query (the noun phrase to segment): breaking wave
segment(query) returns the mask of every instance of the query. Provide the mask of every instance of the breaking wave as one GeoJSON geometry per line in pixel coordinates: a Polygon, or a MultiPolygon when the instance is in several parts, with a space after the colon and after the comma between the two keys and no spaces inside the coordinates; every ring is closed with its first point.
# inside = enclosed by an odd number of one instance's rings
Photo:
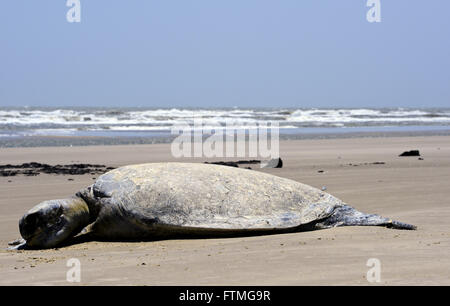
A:
{"type": "Polygon", "coordinates": [[[80,132],[95,131],[117,131],[133,131],[137,132],[148,131],[169,131],[174,126],[191,124],[193,119],[201,119],[203,124],[209,129],[221,128],[227,124],[243,128],[250,128],[258,126],[260,122],[277,122],[281,130],[322,127],[331,128],[360,127],[389,126],[450,126],[450,109],[405,109],[401,108],[389,109],[371,109],[367,108],[347,109],[320,109],[316,108],[302,109],[275,108],[269,109],[184,109],[180,108],[164,109],[131,109],[119,108],[101,109],[83,108],[79,109],[71,108],[50,109],[42,108],[0,108],[0,137],[15,135],[75,135],[80,132]]]}

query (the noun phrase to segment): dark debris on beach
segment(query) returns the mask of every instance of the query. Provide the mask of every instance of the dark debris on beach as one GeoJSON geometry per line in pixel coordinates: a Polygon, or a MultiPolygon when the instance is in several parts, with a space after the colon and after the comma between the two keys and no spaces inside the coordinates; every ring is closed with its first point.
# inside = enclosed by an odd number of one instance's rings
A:
{"type": "Polygon", "coordinates": [[[399,157],[412,156],[421,156],[419,150],[409,150],[411,151],[406,151],[400,154],[399,157]]]}
{"type": "Polygon", "coordinates": [[[49,174],[67,175],[102,174],[109,171],[115,169],[112,167],[108,167],[104,165],[96,164],[82,164],[52,165],[34,162],[25,163],[18,165],[7,164],[5,165],[0,165],[0,176],[6,177],[19,175],[32,176],[36,176],[42,173],[49,174]]]}

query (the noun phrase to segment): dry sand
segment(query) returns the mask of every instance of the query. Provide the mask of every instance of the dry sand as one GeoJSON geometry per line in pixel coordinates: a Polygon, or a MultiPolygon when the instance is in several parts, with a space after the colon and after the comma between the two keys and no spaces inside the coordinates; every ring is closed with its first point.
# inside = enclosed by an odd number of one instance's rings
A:
{"type": "MultiPolygon", "coordinates": [[[[52,175],[0,177],[0,285],[66,285],[67,259],[76,258],[81,262],[81,285],[370,285],[365,276],[370,267],[365,265],[371,257],[381,260],[381,285],[450,285],[450,136],[430,136],[425,137],[401,137],[283,141],[280,145],[284,168],[258,170],[293,179],[320,188],[325,185],[328,191],[363,212],[375,213],[419,226],[417,231],[405,231],[376,227],[347,227],[299,233],[239,238],[184,240],[130,243],[89,242],[58,249],[35,251],[5,251],[8,241],[19,238],[18,219],[31,207],[43,200],[65,197],[93,182],[94,175],[70,176],[52,175]],[[398,157],[399,153],[412,149],[419,149],[424,159],[419,161],[417,157],[398,157]]],[[[114,167],[135,163],[167,161],[181,161],[172,158],[168,144],[149,145],[72,147],[22,148],[0,149],[0,164],[34,162],[54,164],[61,163],[101,163],[114,167]]]]}

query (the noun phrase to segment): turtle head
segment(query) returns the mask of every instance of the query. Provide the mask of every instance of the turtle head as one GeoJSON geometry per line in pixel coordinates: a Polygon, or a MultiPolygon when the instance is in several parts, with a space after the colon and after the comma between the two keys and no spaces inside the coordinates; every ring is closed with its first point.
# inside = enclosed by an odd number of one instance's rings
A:
{"type": "Polygon", "coordinates": [[[26,213],[19,221],[19,227],[20,233],[26,242],[27,247],[34,248],[51,248],[56,246],[67,239],[74,236],[89,223],[89,210],[87,204],[80,197],[74,197],[65,199],[45,201],[37,205],[26,213]]]}

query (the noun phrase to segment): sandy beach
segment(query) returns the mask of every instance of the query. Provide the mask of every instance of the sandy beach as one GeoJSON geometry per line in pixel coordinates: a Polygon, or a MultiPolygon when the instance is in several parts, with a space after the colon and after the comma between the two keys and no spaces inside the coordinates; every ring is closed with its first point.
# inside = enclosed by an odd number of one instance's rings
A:
{"type": "MultiPolygon", "coordinates": [[[[379,227],[346,227],[315,231],[265,236],[216,239],[168,240],[152,242],[87,242],[56,249],[33,251],[6,251],[7,243],[20,237],[17,220],[29,209],[41,201],[66,197],[92,183],[99,174],[69,175],[41,174],[37,176],[24,176],[0,177],[0,285],[378,285],[450,285],[450,145],[450,136],[408,137],[287,140],[279,144],[284,166],[280,169],[255,169],[322,188],[363,212],[374,213],[418,226],[416,231],[395,230],[379,227]],[[66,282],[67,262],[72,257],[81,261],[81,283],[66,282]],[[366,278],[367,260],[377,258],[381,264],[381,282],[371,284],[366,278]],[[419,149],[423,160],[413,157],[399,157],[400,152],[419,149]]],[[[206,159],[174,159],[170,153],[170,144],[144,144],[138,145],[8,148],[0,149],[0,164],[16,164],[35,162],[53,164],[88,163],[102,164],[111,167],[150,162],[177,161],[202,162],[206,159]]]]}

